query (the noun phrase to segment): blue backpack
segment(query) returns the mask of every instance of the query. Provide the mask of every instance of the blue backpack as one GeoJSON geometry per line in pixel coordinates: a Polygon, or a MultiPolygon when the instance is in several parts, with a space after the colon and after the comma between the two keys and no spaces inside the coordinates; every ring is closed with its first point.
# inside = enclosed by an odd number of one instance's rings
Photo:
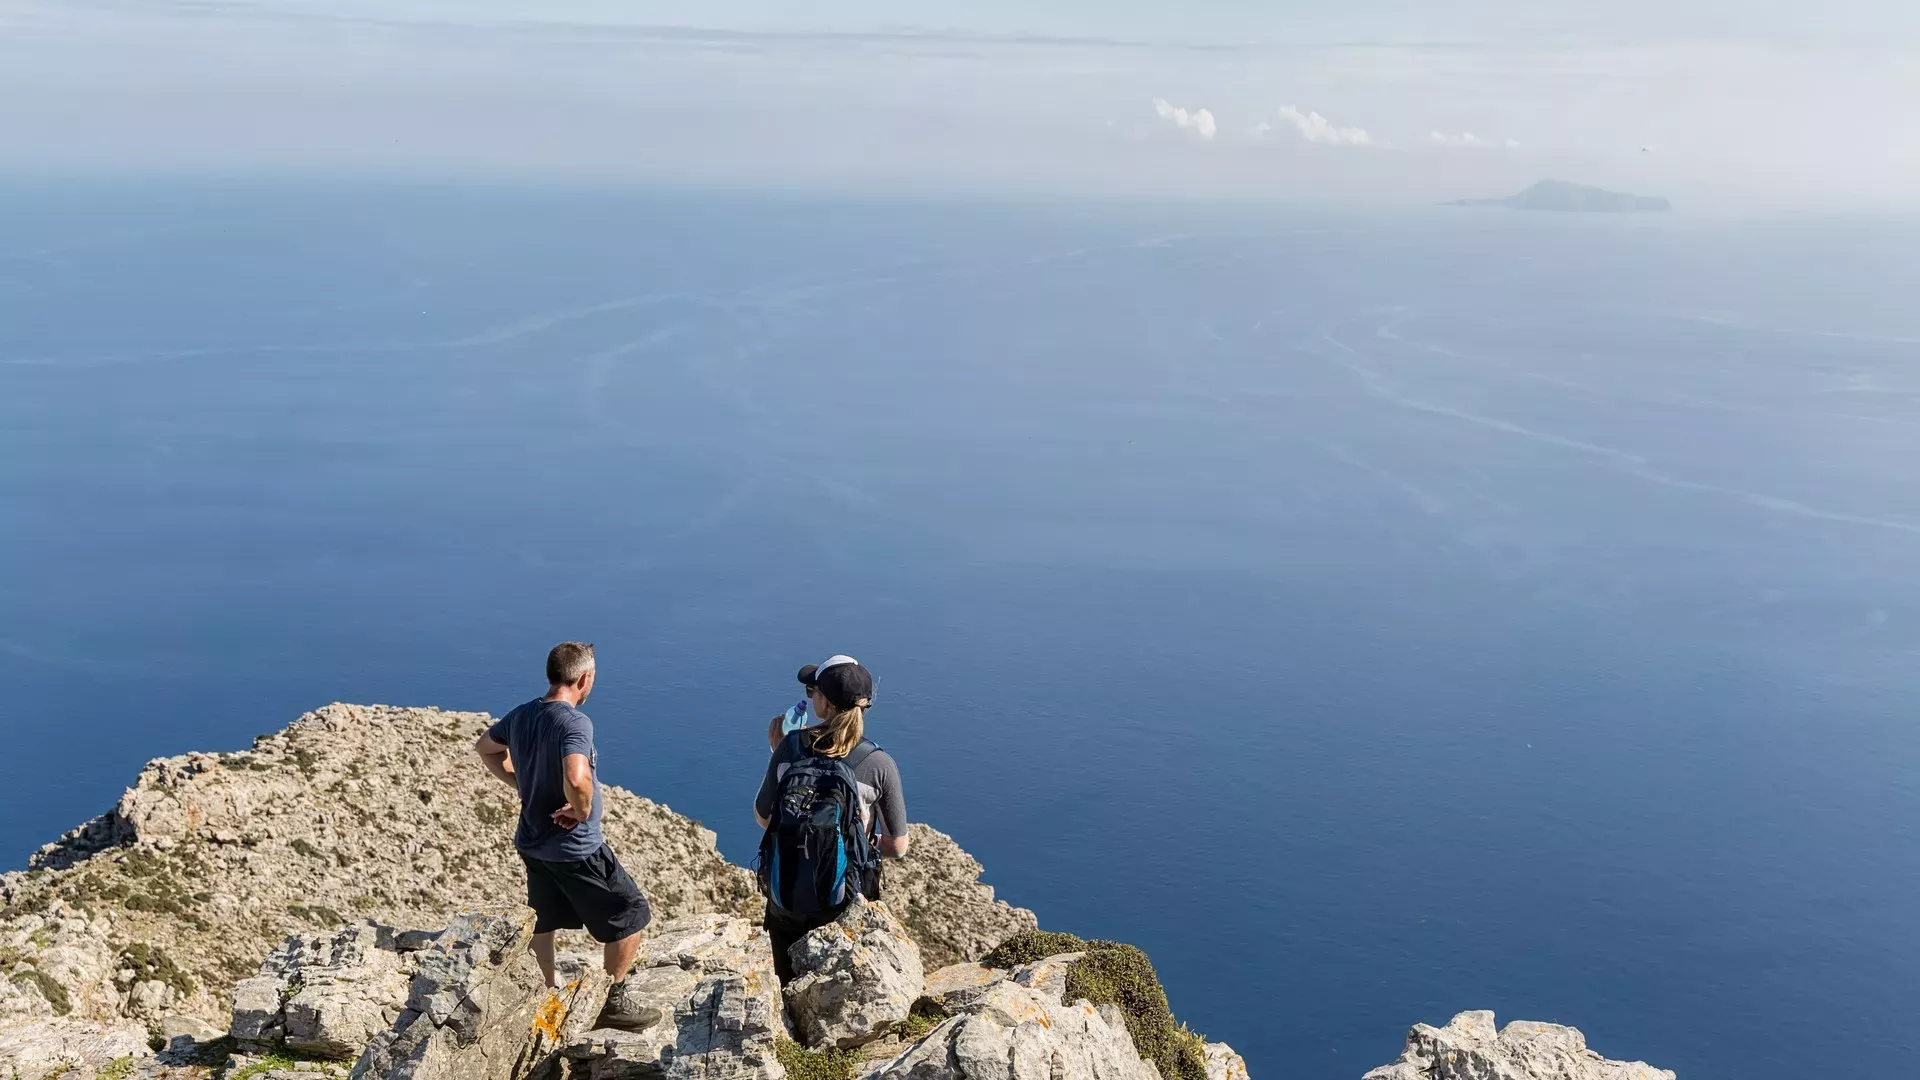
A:
{"type": "Polygon", "coordinates": [[[787,736],[799,753],[778,782],[773,812],[761,843],[757,868],[762,887],[774,906],[797,916],[816,916],[832,913],[877,881],[877,865],[868,831],[861,819],[859,791],[853,770],[879,747],[865,738],[842,760],[812,754],[807,746],[808,732],[803,730],[787,736]]]}

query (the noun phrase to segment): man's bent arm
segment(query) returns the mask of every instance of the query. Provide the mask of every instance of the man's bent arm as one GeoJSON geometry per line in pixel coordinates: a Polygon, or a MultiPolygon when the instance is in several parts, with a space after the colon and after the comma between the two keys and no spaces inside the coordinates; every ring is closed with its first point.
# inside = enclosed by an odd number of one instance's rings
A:
{"type": "Polygon", "coordinates": [[[489,772],[509,786],[517,789],[517,780],[508,747],[497,742],[487,735],[483,733],[476,741],[474,748],[489,772]]]}
{"type": "Polygon", "coordinates": [[[898,836],[882,836],[879,840],[879,854],[885,858],[896,858],[904,856],[908,851],[910,840],[908,835],[903,834],[898,836]]]}
{"type": "Polygon", "coordinates": [[[587,754],[567,754],[563,761],[563,776],[568,814],[579,821],[587,821],[591,816],[594,792],[591,766],[587,754]]]}

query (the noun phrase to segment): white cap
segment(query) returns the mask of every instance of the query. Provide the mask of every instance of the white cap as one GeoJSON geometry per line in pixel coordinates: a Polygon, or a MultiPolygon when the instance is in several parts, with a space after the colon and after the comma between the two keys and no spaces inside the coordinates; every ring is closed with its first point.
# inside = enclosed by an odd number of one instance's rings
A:
{"type": "Polygon", "coordinates": [[[811,687],[816,677],[819,672],[832,667],[844,665],[853,665],[858,666],[858,661],[851,657],[843,654],[837,654],[820,663],[805,665],[798,671],[798,679],[804,685],[811,687]]]}

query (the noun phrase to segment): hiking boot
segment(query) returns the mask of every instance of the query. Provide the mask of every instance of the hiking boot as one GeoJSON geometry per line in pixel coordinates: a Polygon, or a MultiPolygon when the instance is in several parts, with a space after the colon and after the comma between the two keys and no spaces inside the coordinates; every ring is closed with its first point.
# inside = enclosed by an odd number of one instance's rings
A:
{"type": "Polygon", "coordinates": [[[681,1002],[692,988],[681,984],[694,981],[681,968],[646,968],[634,972],[611,988],[596,1025],[632,1032],[643,1031],[662,1022],[673,1007],[681,1002]]]}

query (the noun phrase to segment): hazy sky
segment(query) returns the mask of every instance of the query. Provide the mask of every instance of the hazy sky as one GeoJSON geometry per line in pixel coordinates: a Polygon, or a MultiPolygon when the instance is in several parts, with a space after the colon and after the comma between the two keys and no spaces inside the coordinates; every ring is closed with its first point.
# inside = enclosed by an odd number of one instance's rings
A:
{"type": "Polygon", "coordinates": [[[757,0],[254,0],[247,2],[0,0],[0,170],[37,172],[272,171],[670,181],[891,190],[1283,196],[1418,200],[1502,192],[1547,175],[1718,203],[1892,205],[1920,204],[1920,0],[1844,0],[1790,5],[1764,0],[1341,0],[1190,0],[1182,5],[1121,0],[825,0],[811,4],[757,0]]]}

